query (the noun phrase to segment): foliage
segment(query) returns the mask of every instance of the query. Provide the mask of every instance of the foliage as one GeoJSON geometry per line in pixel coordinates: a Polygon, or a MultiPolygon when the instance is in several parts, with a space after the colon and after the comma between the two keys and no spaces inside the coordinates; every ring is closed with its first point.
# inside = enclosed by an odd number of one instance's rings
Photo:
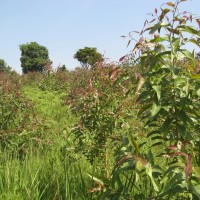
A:
{"type": "MultiPolygon", "coordinates": [[[[162,5],[159,12],[156,8],[152,15],[153,19],[145,22],[144,28],[139,34],[139,38],[134,47],[132,54],[121,58],[118,65],[113,63],[99,62],[89,67],[76,68],[72,71],[64,71],[59,67],[57,71],[53,71],[49,62],[44,68],[45,73],[31,72],[21,75],[10,73],[0,73],[0,141],[0,199],[128,199],[160,199],[200,199],[200,161],[199,157],[200,147],[199,135],[200,131],[200,97],[199,60],[195,56],[194,52],[188,50],[188,43],[199,47],[200,31],[193,26],[196,22],[199,26],[199,19],[187,12],[179,12],[179,4],[186,0],[178,0],[174,3],[168,2],[162,5]]],[[[127,45],[136,37],[131,38],[127,45]]]]}
{"type": "Polygon", "coordinates": [[[33,104],[22,95],[20,91],[21,87],[19,83],[20,82],[16,74],[0,74],[0,113],[0,138],[1,144],[0,149],[7,149],[7,151],[18,151],[19,155],[23,154],[29,149],[28,145],[30,144],[30,140],[40,134],[39,131],[34,130],[37,123],[33,109],[33,104]]]}
{"type": "Polygon", "coordinates": [[[10,72],[11,70],[11,69],[6,63],[3,59],[0,59],[0,72],[10,72]]]}
{"type": "Polygon", "coordinates": [[[74,56],[74,58],[78,60],[81,64],[83,67],[87,68],[92,67],[90,68],[94,68],[96,63],[103,61],[103,57],[99,52],[98,53],[96,48],[88,47],[84,47],[86,48],[80,49],[78,50],[74,56]]]}
{"type": "Polygon", "coordinates": [[[56,149],[45,151],[41,149],[43,148],[39,146],[37,150],[33,153],[30,153],[25,156],[23,160],[19,160],[17,155],[12,155],[5,151],[1,151],[0,162],[0,168],[1,166],[0,175],[0,198],[6,200],[11,200],[15,199],[20,200],[31,200],[35,199],[42,200],[48,200],[57,199],[72,200],[76,199],[81,200],[87,200],[92,199],[92,194],[87,193],[87,189],[91,184],[91,182],[84,172],[88,167],[88,163],[81,159],[82,166],[80,163],[75,162],[69,157],[60,153],[59,149],[55,150],[56,149]]]}
{"type": "MultiPolygon", "coordinates": [[[[74,96],[78,95],[75,107],[81,118],[80,123],[74,131],[79,142],[77,145],[78,151],[83,153],[90,161],[94,166],[97,161],[102,167],[98,167],[98,173],[88,174],[94,182],[94,186],[89,191],[92,193],[98,193],[98,199],[197,199],[200,197],[199,188],[200,183],[199,180],[199,151],[200,147],[199,138],[200,126],[199,99],[199,64],[195,57],[194,52],[191,52],[186,49],[187,42],[199,46],[197,40],[200,36],[200,32],[189,23],[193,21],[198,23],[198,19],[194,18],[191,14],[186,12],[180,13],[178,8],[181,1],[176,1],[175,4],[171,2],[162,5],[160,14],[156,8],[152,20],[145,22],[144,28],[139,34],[140,37],[133,50],[133,57],[139,72],[134,73],[139,79],[137,87],[129,88],[123,75],[119,75],[121,70],[117,67],[113,68],[97,68],[97,72],[93,71],[92,75],[84,83],[84,89],[74,92],[74,96]],[[144,128],[138,122],[130,124],[136,120],[133,116],[135,109],[133,104],[139,104],[138,116],[144,123],[144,128]],[[132,96],[132,104],[127,100],[132,96]],[[149,33],[151,37],[149,40],[146,36],[149,33]],[[133,94],[135,90],[137,99],[133,94]],[[132,95],[126,95],[131,91],[132,95]]],[[[130,78],[130,71],[127,76],[130,78]]],[[[124,57],[119,60],[123,61],[124,57]]]]}
{"type": "Polygon", "coordinates": [[[44,67],[50,63],[48,52],[47,48],[35,42],[31,42],[29,43],[20,45],[21,55],[21,59],[20,57],[21,63],[21,65],[23,73],[33,72],[34,71],[39,72],[43,72],[44,71],[44,67]]]}
{"type": "Polygon", "coordinates": [[[60,71],[65,71],[63,72],[67,71],[67,69],[65,65],[61,65],[63,66],[59,66],[57,70],[60,71]]]}
{"type": "MultiPolygon", "coordinates": [[[[76,90],[72,92],[75,95],[69,97],[73,101],[69,101],[74,112],[78,116],[80,116],[80,121],[71,132],[75,135],[74,141],[76,145],[75,152],[84,154],[87,159],[92,165],[96,166],[96,173],[89,175],[94,178],[94,186],[88,190],[92,193],[96,191],[101,192],[110,186],[110,180],[113,176],[112,171],[116,159],[119,159],[119,150],[122,146],[122,144],[126,143],[131,136],[137,137],[137,133],[134,133],[141,129],[142,124],[136,120],[136,112],[132,109],[137,109],[133,102],[134,96],[135,98],[134,90],[136,90],[136,80],[134,72],[134,68],[125,68],[108,63],[101,63],[96,69],[89,72],[86,80],[84,75],[85,85],[76,85],[76,90]],[[97,176],[100,181],[96,180],[97,176]]],[[[77,80],[81,81],[80,76],[77,80]]]]}
{"type": "Polygon", "coordinates": [[[115,193],[109,187],[104,194],[104,196],[115,196],[116,199],[128,192],[129,197],[140,199],[197,199],[200,197],[199,186],[199,172],[196,172],[200,169],[199,156],[199,151],[200,115],[199,110],[200,104],[199,91],[200,81],[199,76],[198,63],[195,59],[194,53],[184,48],[187,43],[191,43],[199,46],[196,38],[200,38],[200,32],[188,23],[196,19],[187,12],[179,13],[178,6],[183,1],[176,1],[176,3],[168,2],[161,7],[161,13],[156,9],[152,20],[146,22],[143,30],[139,32],[140,38],[133,50],[133,55],[136,59],[136,63],[140,63],[142,71],[138,85],[137,91],[138,95],[137,101],[142,105],[138,113],[138,117],[144,121],[148,140],[144,143],[149,149],[143,148],[141,141],[137,138],[131,138],[130,143],[135,148],[135,152],[128,150],[121,159],[120,164],[116,165],[113,171],[113,177],[111,181],[114,185],[115,193]],[[122,177],[125,176],[129,184],[124,184],[122,177]],[[147,32],[153,37],[149,39],[145,37],[147,32]],[[128,176],[128,170],[132,170],[132,175],[128,176]],[[115,184],[121,186],[116,188],[115,184]]]}
{"type": "Polygon", "coordinates": [[[68,71],[58,70],[54,73],[48,73],[44,74],[42,79],[40,83],[39,82],[39,87],[41,90],[48,91],[60,91],[58,92],[64,91],[66,92],[68,90],[70,81],[70,73],[68,71]]]}

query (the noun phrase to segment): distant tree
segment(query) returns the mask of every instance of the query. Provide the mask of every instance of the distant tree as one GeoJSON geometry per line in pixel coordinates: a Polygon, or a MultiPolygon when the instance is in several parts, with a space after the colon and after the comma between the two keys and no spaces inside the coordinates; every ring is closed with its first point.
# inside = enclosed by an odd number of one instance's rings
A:
{"type": "Polygon", "coordinates": [[[3,59],[0,59],[0,72],[10,72],[11,71],[11,67],[9,67],[3,59]]]}
{"type": "Polygon", "coordinates": [[[94,68],[96,63],[100,61],[103,61],[103,57],[102,54],[98,53],[96,48],[86,47],[82,49],[79,49],[74,56],[74,58],[78,60],[83,67],[87,68],[92,67],[90,68],[94,68]]]}
{"type": "Polygon", "coordinates": [[[20,45],[21,55],[20,62],[21,60],[21,65],[23,73],[25,73],[33,71],[41,72],[45,71],[45,66],[51,63],[49,57],[48,53],[48,49],[46,47],[42,46],[35,42],[33,42],[29,43],[20,45]]]}
{"type": "Polygon", "coordinates": [[[59,71],[67,71],[66,66],[64,65],[60,66],[58,68],[59,71]]]}

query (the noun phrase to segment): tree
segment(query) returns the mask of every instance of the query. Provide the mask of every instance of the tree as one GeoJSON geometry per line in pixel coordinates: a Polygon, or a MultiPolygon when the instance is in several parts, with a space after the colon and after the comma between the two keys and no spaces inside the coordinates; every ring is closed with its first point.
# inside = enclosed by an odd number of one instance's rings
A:
{"type": "Polygon", "coordinates": [[[0,59],[0,72],[10,72],[11,70],[11,69],[6,63],[3,59],[0,59]]]}
{"type": "Polygon", "coordinates": [[[90,68],[88,67],[94,68],[96,63],[102,61],[103,61],[103,57],[102,54],[98,53],[96,48],[86,47],[82,49],[80,49],[78,50],[74,56],[74,58],[78,60],[83,67],[88,68],[90,68]]]}
{"type": "Polygon", "coordinates": [[[21,65],[23,73],[31,72],[34,71],[41,72],[45,71],[44,67],[50,63],[51,63],[49,57],[48,53],[48,49],[46,47],[42,46],[35,42],[33,42],[29,43],[20,45],[21,55],[20,62],[21,60],[21,65]]]}
{"type": "Polygon", "coordinates": [[[61,65],[63,66],[59,66],[58,69],[60,71],[67,71],[67,69],[65,65],[61,65]]]}

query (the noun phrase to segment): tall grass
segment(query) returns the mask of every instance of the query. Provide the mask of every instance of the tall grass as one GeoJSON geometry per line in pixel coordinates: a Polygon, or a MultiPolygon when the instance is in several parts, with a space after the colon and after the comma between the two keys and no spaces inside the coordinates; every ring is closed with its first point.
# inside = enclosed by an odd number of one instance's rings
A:
{"type": "Polygon", "coordinates": [[[17,154],[16,155],[10,154],[5,151],[0,151],[0,199],[11,200],[16,199],[23,200],[62,200],[87,199],[91,199],[91,195],[87,193],[87,189],[91,186],[91,181],[87,176],[86,172],[90,167],[88,163],[83,159],[78,162],[75,161],[67,155],[62,155],[62,153],[54,150],[50,151],[42,152],[42,149],[38,149],[38,152],[31,152],[23,158],[19,158],[17,154]]]}
{"type": "MultiPolygon", "coordinates": [[[[17,146],[12,148],[12,152],[9,148],[0,148],[0,199],[5,200],[71,200],[78,199],[82,200],[87,199],[92,199],[92,194],[87,193],[87,189],[91,187],[92,183],[86,172],[91,168],[90,164],[81,156],[77,157],[69,148],[72,142],[69,138],[70,134],[70,129],[75,120],[68,107],[63,105],[62,98],[65,94],[46,91],[41,91],[39,88],[31,86],[23,86],[23,95],[34,103],[34,107],[38,123],[34,127],[35,131],[38,132],[37,136],[32,138],[28,130],[25,126],[23,131],[26,132],[27,141],[26,149],[23,154],[19,154],[19,150],[17,146]]],[[[20,137],[22,133],[17,136],[20,137]]]]}

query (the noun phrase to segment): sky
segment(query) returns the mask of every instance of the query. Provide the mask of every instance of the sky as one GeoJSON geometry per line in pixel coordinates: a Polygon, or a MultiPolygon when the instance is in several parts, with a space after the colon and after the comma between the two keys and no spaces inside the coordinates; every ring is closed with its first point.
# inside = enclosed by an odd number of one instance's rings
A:
{"type": "MultiPolygon", "coordinates": [[[[141,30],[146,19],[150,19],[148,13],[152,13],[155,8],[159,8],[162,3],[169,2],[168,0],[0,0],[0,58],[5,60],[6,63],[19,73],[21,73],[20,53],[19,45],[31,42],[36,42],[44,46],[48,49],[50,58],[53,62],[54,68],[64,64],[70,71],[79,65],[79,62],[72,57],[78,49],[86,47],[96,47],[98,51],[111,61],[118,61],[119,58],[129,53],[132,47],[131,45],[127,49],[128,38],[122,38],[121,35],[127,35],[132,31],[141,30]]],[[[195,14],[200,15],[200,0],[189,0],[181,5],[181,10],[186,10],[195,14]]]]}

